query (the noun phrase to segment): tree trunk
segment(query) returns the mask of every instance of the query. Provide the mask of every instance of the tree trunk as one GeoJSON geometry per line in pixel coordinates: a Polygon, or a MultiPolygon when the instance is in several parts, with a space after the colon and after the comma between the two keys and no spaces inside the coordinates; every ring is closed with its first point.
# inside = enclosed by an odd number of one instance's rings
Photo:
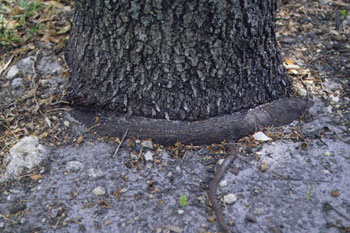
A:
{"type": "Polygon", "coordinates": [[[75,105],[89,109],[108,110],[116,114],[157,119],[192,121],[202,120],[251,108],[287,96],[291,93],[291,83],[284,71],[275,36],[275,20],[276,0],[229,0],[225,1],[215,0],[111,0],[76,0],[74,20],[71,36],[66,49],[66,59],[71,71],[71,84],[67,96],[75,105]]]}

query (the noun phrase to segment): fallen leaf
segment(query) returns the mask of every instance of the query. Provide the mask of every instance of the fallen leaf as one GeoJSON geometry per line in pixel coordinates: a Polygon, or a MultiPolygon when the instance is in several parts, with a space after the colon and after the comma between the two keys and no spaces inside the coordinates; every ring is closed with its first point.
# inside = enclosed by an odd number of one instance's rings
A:
{"type": "Polygon", "coordinates": [[[77,142],[78,146],[81,142],[83,142],[84,139],[83,136],[79,136],[81,137],[78,137],[77,142]]]}
{"type": "Polygon", "coordinates": [[[34,174],[29,176],[32,180],[36,181],[40,179],[42,179],[43,176],[39,174],[34,174]]]}
{"type": "Polygon", "coordinates": [[[291,65],[295,63],[293,60],[286,58],[285,57],[284,63],[288,65],[291,65]]]}
{"type": "Polygon", "coordinates": [[[337,189],[331,191],[331,196],[334,197],[338,197],[339,195],[339,190],[337,189]]]}

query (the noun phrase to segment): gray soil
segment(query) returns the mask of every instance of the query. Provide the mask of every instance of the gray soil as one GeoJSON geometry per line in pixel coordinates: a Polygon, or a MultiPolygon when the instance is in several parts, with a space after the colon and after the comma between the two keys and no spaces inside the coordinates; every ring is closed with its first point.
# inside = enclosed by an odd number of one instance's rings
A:
{"type": "MultiPolygon", "coordinates": [[[[214,167],[218,158],[224,158],[223,154],[215,155],[204,146],[194,151],[187,151],[183,158],[174,158],[170,150],[160,147],[154,151],[155,162],[139,160],[139,169],[128,166],[149,149],[145,148],[140,153],[140,146],[131,147],[124,145],[112,159],[117,145],[91,138],[78,145],[74,144],[51,149],[50,155],[38,170],[44,177],[33,184],[26,182],[9,185],[0,197],[1,215],[21,213],[10,220],[0,217],[1,232],[216,232],[220,231],[216,223],[206,195],[208,184],[214,175],[214,167]],[[94,194],[93,190],[98,186],[106,188],[106,193],[100,196],[94,194]],[[185,195],[190,203],[181,208],[180,203],[180,195],[185,195]]],[[[230,219],[235,225],[231,227],[233,232],[349,232],[350,222],[350,153],[350,145],[341,140],[341,128],[332,122],[328,110],[322,102],[317,100],[315,105],[310,110],[315,120],[308,122],[295,122],[281,129],[286,134],[295,131],[299,132],[304,138],[308,138],[307,145],[292,140],[282,139],[260,145],[246,153],[241,153],[227,171],[223,179],[227,181],[227,186],[217,188],[219,197],[231,193],[235,194],[237,198],[236,203],[222,205],[226,219],[230,219]],[[323,133],[322,139],[316,136],[323,133]]],[[[77,130],[84,130],[84,126],[75,123],[71,126],[77,130]]],[[[67,115],[67,119],[73,120],[67,115]]]]}

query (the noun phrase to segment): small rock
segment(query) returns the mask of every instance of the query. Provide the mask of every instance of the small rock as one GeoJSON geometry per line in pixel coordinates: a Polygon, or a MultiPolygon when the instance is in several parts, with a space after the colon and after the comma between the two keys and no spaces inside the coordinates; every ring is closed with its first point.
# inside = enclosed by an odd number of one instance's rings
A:
{"type": "Polygon", "coordinates": [[[104,195],[106,193],[106,189],[105,188],[101,186],[97,186],[92,192],[94,195],[99,196],[104,195]]]}
{"type": "Polygon", "coordinates": [[[196,199],[202,204],[205,204],[206,198],[205,198],[201,196],[196,199]]]}
{"type": "Polygon", "coordinates": [[[18,89],[22,87],[23,87],[23,79],[21,78],[16,78],[12,80],[11,87],[14,89],[18,89]]]}
{"type": "Polygon", "coordinates": [[[160,157],[163,159],[169,159],[170,157],[169,153],[165,151],[164,151],[160,153],[160,157]]]}
{"type": "Polygon", "coordinates": [[[264,214],[264,209],[262,208],[257,208],[255,212],[256,215],[260,215],[264,214]]]}
{"type": "Polygon", "coordinates": [[[299,96],[304,97],[308,96],[307,95],[307,91],[303,88],[299,87],[301,88],[297,88],[297,92],[299,96]]]}
{"type": "Polygon", "coordinates": [[[339,195],[339,190],[337,189],[331,191],[331,196],[334,197],[338,197],[339,195]]]}
{"type": "Polygon", "coordinates": [[[337,115],[338,116],[334,116],[332,119],[332,121],[336,124],[340,124],[342,119],[342,117],[341,117],[337,115]]]}
{"type": "Polygon", "coordinates": [[[262,132],[258,132],[254,134],[253,137],[256,141],[268,141],[273,139],[267,136],[262,132]]]}
{"type": "Polygon", "coordinates": [[[184,210],[180,209],[178,210],[178,214],[182,215],[184,212],[184,210]]]}
{"type": "Polygon", "coordinates": [[[338,103],[340,99],[338,98],[340,97],[335,97],[331,95],[330,97],[332,102],[337,103],[338,103]]]}
{"type": "Polygon", "coordinates": [[[69,161],[68,163],[67,161],[66,167],[66,171],[71,172],[76,172],[83,168],[83,163],[79,161],[69,161]]]}
{"type": "Polygon", "coordinates": [[[32,68],[34,63],[35,57],[33,56],[29,56],[31,57],[27,57],[20,60],[16,65],[23,73],[29,74],[33,74],[33,70],[32,68]]]}
{"type": "Polygon", "coordinates": [[[221,165],[224,161],[224,159],[219,159],[218,164],[221,165]]]}
{"type": "Polygon", "coordinates": [[[263,172],[267,171],[268,169],[268,163],[269,162],[265,161],[261,163],[260,167],[260,171],[263,172]]]}
{"type": "Polygon", "coordinates": [[[247,214],[245,218],[245,219],[247,222],[256,223],[257,221],[256,217],[252,215],[248,214],[247,214]]]}
{"type": "Polygon", "coordinates": [[[152,141],[148,140],[147,141],[143,141],[142,144],[143,147],[146,148],[153,149],[153,145],[152,141]]]}
{"type": "Polygon", "coordinates": [[[104,174],[102,170],[93,168],[90,168],[88,171],[88,175],[92,178],[96,179],[101,178],[105,175],[104,174]]]}
{"type": "Polygon", "coordinates": [[[131,152],[130,154],[130,158],[133,160],[138,160],[138,154],[135,152],[131,152]]]}
{"type": "Polygon", "coordinates": [[[7,74],[6,78],[10,80],[14,78],[19,74],[19,70],[17,66],[15,65],[11,67],[7,74]]]}
{"type": "Polygon", "coordinates": [[[222,180],[219,182],[219,186],[222,187],[226,187],[227,185],[227,180],[222,180]]]}
{"type": "Polygon", "coordinates": [[[232,194],[228,194],[224,196],[224,202],[228,204],[232,204],[232,203],[236,202],[237,198],[236,195],[231,193],[232,194]]]}
{"type": "Polygon", "coordinates": [[[0,229],[3,229],[5,227],[5,223],[4,222],[0,222],[0,229]]]}
{"type": "Polygon", "coordinates": [[[122,188],[120,191],[120,193],[125,193],[129,190],[126,188],[122,188]]]}
{"type": "Polygon", "coordinates": [[[22,217],[20,220],[20,224],[24,224],[26,220],[26,218],[22,217]]]}
{"type": "Polygon", "coordinates": [[[49,87],[49,80],[45,79],[40,80],[39,82],[41,86],[41,87],[45,88],[49,87]]]}
{"type": "Polygon", "coordinates": [[[58,216],[59,212],[59,210],[57,209],[52,209],[51,212],[50,216],[53,220],[54,219],[58,216]]]}
{"type": "Polygon", "coordinates": [[[28,136],[23,138],[18,142],[10,149],[9,154],[5,157],[4,161],[7,165],[5,174],[0,178],[0,182],[5,180],[14,179],[18,177],[21,173],[24,168],[32,169],[36,166],[40,164],[44,157],[48,155],[46,148],[40,144],[38,137],[34,136],[28,136]]]}
{"type": "Polygon", "coordinates": [[[64,121],[64,126],[69,127],[70,126],[70,122],[68,121],[64,121]]]}
{"type": "Polygon", "coordinates": [[[146,161],[153,161],[153,153],[150,151],[149,151],[145,153],[144,157],[146,161]]]}
{"type": "Polygon", "coordinates": [[[329,113],[330,113],[334,112],[332,110],[332,106],[330,105],[328,106],[326,107],[328,108],[326,108],[329,113]]]}

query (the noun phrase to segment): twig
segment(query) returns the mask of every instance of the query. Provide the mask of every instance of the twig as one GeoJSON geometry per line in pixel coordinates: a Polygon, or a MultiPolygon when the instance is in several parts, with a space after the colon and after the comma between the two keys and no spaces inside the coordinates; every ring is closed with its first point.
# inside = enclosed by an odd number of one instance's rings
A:
{"type": "Polygon", "coordinates": [[[48,112],[61,111],[61,110],[64,111],[69,111],[72,109],[68,108],[57,108],[53,109],[46,110],[46,112],[48,112]]]}
{"type": "Polygon", "coordinates": [[[271,169],[270,168],[271,173],[272,173],[278,176],[284,180],[288,179],[284,176],[271,169]]]}
{"type": "Polygon", "coordinates": [[[0,73],[0,77],[4,72],[5,74],[5,72],[9,66],[12,62],[14,57],[14,56],[13,54],[9,60],[1,70],[0,73]]]}
{"type": "Polygon", "coordinates": [[[236,157],[236,153],[232,154],[226,158],[220,167],[218,172],[210,183],[209,185],[209,189],[208,196],[211,203],[214,211],[216,215],[217,219],[219,225],[225,233],[231,233],[231,231],[225,221],[224,218],[220,205],[216,197],[216,193],[217,185],[224,175],[226,170],[228,167],[236,157]]]}
{"type": "Polygon", "coordinates": [[[119,150],[121,145],[122,145],[123,142],[128,132],[129,128],[127,128],[118,146],[115,152],[112,157],[113,159],[115,157],[119,150]]]}
{"type": "Polygon", "coordinates": [[[98,124],[96,124],[92,126],[89,128],[88,129],[89,132],[90,130],[101,125],[99,122],[98,124]]]}

